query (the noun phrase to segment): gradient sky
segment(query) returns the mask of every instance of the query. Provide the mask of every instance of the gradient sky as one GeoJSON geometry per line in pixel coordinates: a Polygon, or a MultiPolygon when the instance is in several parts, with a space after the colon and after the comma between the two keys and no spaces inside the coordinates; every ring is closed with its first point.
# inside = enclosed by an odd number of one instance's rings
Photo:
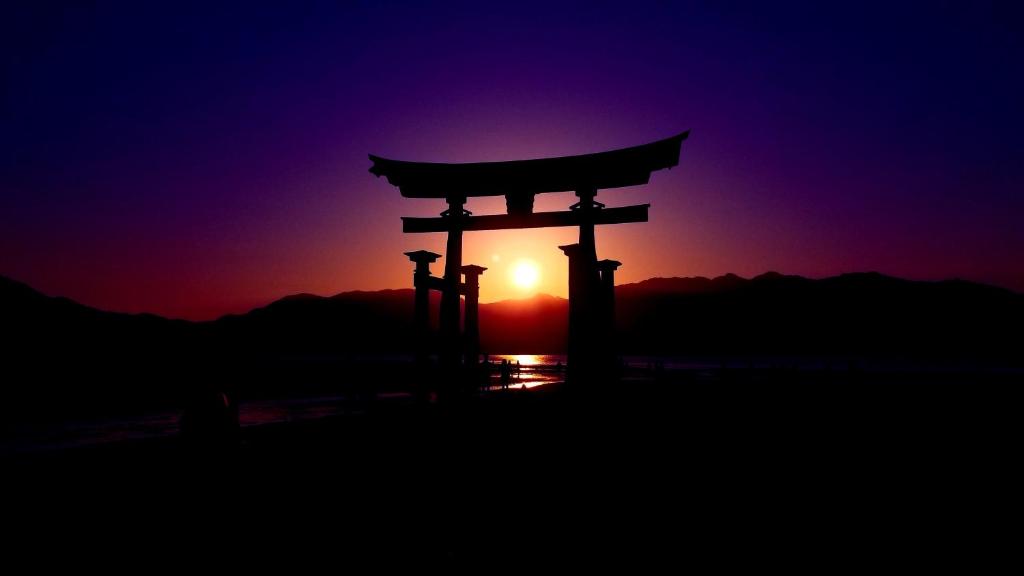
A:
{"type": "MultiPolygon", "coordinates": [[[[406,160],[465,162],[586,153],[640,144],[692,129],[677,168],[655,173],[647,187],[603,191],[597,199],[611,205],[651,202],[651,222],[599,228],[598,256],[623,260],[619,283],[659,276],[755,275],[770,270],[815,277],[868,269],[915,279],[968,278],[1024,291],[1024,39],[1022,12],[1012,3],[822,3],[546,2],[307,3],[7,2],[0,9],[3,89],[0,110],[0,274],[105,309],[202,319],[249,309],[285,295],[410,286],[412,268],[401,252],[421,248],[443,253],[443,235],[402,235],[399,216],[440,213],[443,201],[403,199],[395,188],[369,174],[368,153],[406,160]]],[[[467,233],[464,261],[491,267],[481,280],[483,302],[525,295],[508,282],[507,268],[518,258],[531,258],[542,266],[541,292],[566,294],[565,258],[556,245],[576,241],[574,229],[467,233]]],[[[563,209],[576,200],[569,193],[538,197],[539,209],[563,209]]],[[[501,198],[469,201],[476,214],[504,210],[501,198]]]]}

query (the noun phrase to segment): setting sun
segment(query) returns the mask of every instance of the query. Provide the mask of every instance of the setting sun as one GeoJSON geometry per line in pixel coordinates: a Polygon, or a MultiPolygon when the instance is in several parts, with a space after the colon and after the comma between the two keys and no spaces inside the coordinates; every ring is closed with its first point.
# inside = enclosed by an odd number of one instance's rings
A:
{"type": "Polygon", "coordinates": [[[539,280],[540,274],[539,267],[534,261],[524,259],[516,262],[511,269],[511,278],[514,285],[522,289],[530,289],[536,286],[539,280]]]}

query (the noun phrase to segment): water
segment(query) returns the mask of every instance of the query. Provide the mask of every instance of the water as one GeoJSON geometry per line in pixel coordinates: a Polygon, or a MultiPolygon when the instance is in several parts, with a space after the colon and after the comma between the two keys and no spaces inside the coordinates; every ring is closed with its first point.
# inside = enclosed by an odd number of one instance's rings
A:
{"type": "MultiPolygon", "coordinates": [[[[15,452],[29,452],[77,447],[114,442],[166,437],[178,434],[181,410],[167,410],[119,417],[92,420],[88,419],[73,420],[37,426],[28,426],[15,430],[15,437],[9,441],[0,441],[0,453],[15,452]]],[[[346,409],[345,398],[338,396],[245,401],[239,404],[239,423],[243,427],[294,421],[312,420],[344,413],[346,409]]]]}
{"type": "MultiPolygon", "coordinates": [[[[181,410],[168,410],[104,419],[83,419],[23,427],[15,430],[12,439],[0,439],[0,454],[61,449],[123,441],[140,440],[173,436],[179,432],[181,410]]],[[[242,427],[317,419],[343,414],[352,409],[343,395],[246,401],[239,403],[239,420],[242,427]]],[[[565,355],[492,355],[490,359],[494,366],[491,376],[491,389],[500,389],[500,370],[496,363],[508,358],[514,368],[518,361],[520,368],[518,374],[512,373],[510,387],[527,389],[564,379],[564,373],[556,369],[559,363],[565,367],[565,355]]],[[[378,394],[379,399],[395,402],[412,401],[406,394],[378,394]]],[[[409,360],[402,357],[394,359],[399,362],[409,360]]]]}
{"type": "MultiPolygon", "coordinates": [[[[0,438],[0,453],[27,452],[170,436],[177,435],[181,410],[167,410],[113,418],[75,420],[24,426],[15,429],[11,438],[0,438]]],[[[246,427],[277,423],[311,420],[343,414],[352,409],[344,396],[325,395],[296,398],[245,401],[239,404],[240,425],[246,427]]],[[[731,368],[784,366],[808,370],[848,366],[843,360],[815,357],[747,357],[716,358],[629,356],[622,359],[627,367],[641,370],[656,367],[670,371],[681,370],[709,372],[725,367],[731,368]]],[[[491,366],[490,389],[499,389],[501,384],[500,361],[509,359],[512,369],[509,385],[514,389],[528,389],[565,379],[566,356],[559,354],[522,354],[518,355],[490,355],[491,366]]],[[[870,370],[921,370],[921,366],[899,362],[892,364],[859,362],[859,368],[870,370]]],[[[378,394],[382,400],[402,402],[412,401],[407,394],[378,394]]],[[[945,366],[946,370],[962,366],[945,366]]]]}
{"type": "MultiPolygon", "coordinates": [[[[140,440],[173,436],[179,432],[181,410],[165,410],[112,418],[94,419],[87,418],[22,427],[15,430],[13,439],[0,439],[0,453],[20,452],[59,449],[123,441],[140,440]]],[[[318,419],[342,414],[351,409],[342,395],[244,401],[239,404],[239,419],[241,427],[318,419]]],[[[564,380],[566,361],[565,354],[499,354],[488,357],[491,364],[490,389],[497,390],[501,384],[500,361],[509,360],[511,370],[509,386],[515,389],[528,389],[564,380]]],[[[676,359],[662,359],[667,369],[689,369],[714,365],[676,359]]],[[[633,357],[624,359],[628,366],[643,367],[655,361],[654,357],[633,357]]],[[[409,362],[409,357],[399,356],[392,358],[371,358],[365,362],[386,364],[409,362]]],[[[392,401],[409,401],[401,394],[389,395],[381,394],[380,398],[392,401]]]]}

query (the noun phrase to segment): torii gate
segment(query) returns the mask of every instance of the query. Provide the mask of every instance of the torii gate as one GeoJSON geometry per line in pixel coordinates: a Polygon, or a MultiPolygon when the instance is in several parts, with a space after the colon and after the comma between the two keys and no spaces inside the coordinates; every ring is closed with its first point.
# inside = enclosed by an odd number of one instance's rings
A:
{"type": "Polygon", "coordinates": [[[449,208],[434,218],[403,217],[403,233],[448,232],[444,278],[431,277],[428,265],[441,256],[425,251],[405,253],[417,264],[414,279],[416,290],[416,322],[421,356],[427,353],[429,289],[436,289],[442,292],[440,319],[442,365],[454,376],[464,357],[466,365],[476,366],[479,358],[479,338],[476,316],[478,277],[486,268],[462,265],[462,235],[468,231],[579,226],[579,243],[560,247],[569,259],[569,336],[567,360],[569,381],[587,381],[598,376],[613,361],[611,344],[614,307],[614,270],[621,264],[614,260],[597,261],[594,225],[647,222],[649,204],[611,208],[594,200],[597,190],[647,184],[653,171],[677,166],[682,143],[690,131],[644,145],[593,154],[515,161],[454,164],[398,161],[369,155],[373,164],[369,171],[398,187],[404,198],[445,198],[449,208]],[[567,211],[533,213],[534,196],[538,193],[574,191],[580,200],[567,211]],[[506,197],[507,214],[474,216],[463,207],[469,197],[499,196],[506,197]],[[466,294],[466,328],[465,341],[460,333],[460,294],[466,294]]]}

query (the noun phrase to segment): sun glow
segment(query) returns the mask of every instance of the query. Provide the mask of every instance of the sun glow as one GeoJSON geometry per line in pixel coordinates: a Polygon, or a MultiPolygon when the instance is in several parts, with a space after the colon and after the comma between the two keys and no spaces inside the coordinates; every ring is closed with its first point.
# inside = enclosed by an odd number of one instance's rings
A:
{"type": "Polygon", "coordinates": [[[511,268],[511,275],[512,283],[517,287],[525,290],[533,288],[537,285],[540,278],[540,273],[538,265],[533,260],[523,259],[516,262],[511,268]]]}

